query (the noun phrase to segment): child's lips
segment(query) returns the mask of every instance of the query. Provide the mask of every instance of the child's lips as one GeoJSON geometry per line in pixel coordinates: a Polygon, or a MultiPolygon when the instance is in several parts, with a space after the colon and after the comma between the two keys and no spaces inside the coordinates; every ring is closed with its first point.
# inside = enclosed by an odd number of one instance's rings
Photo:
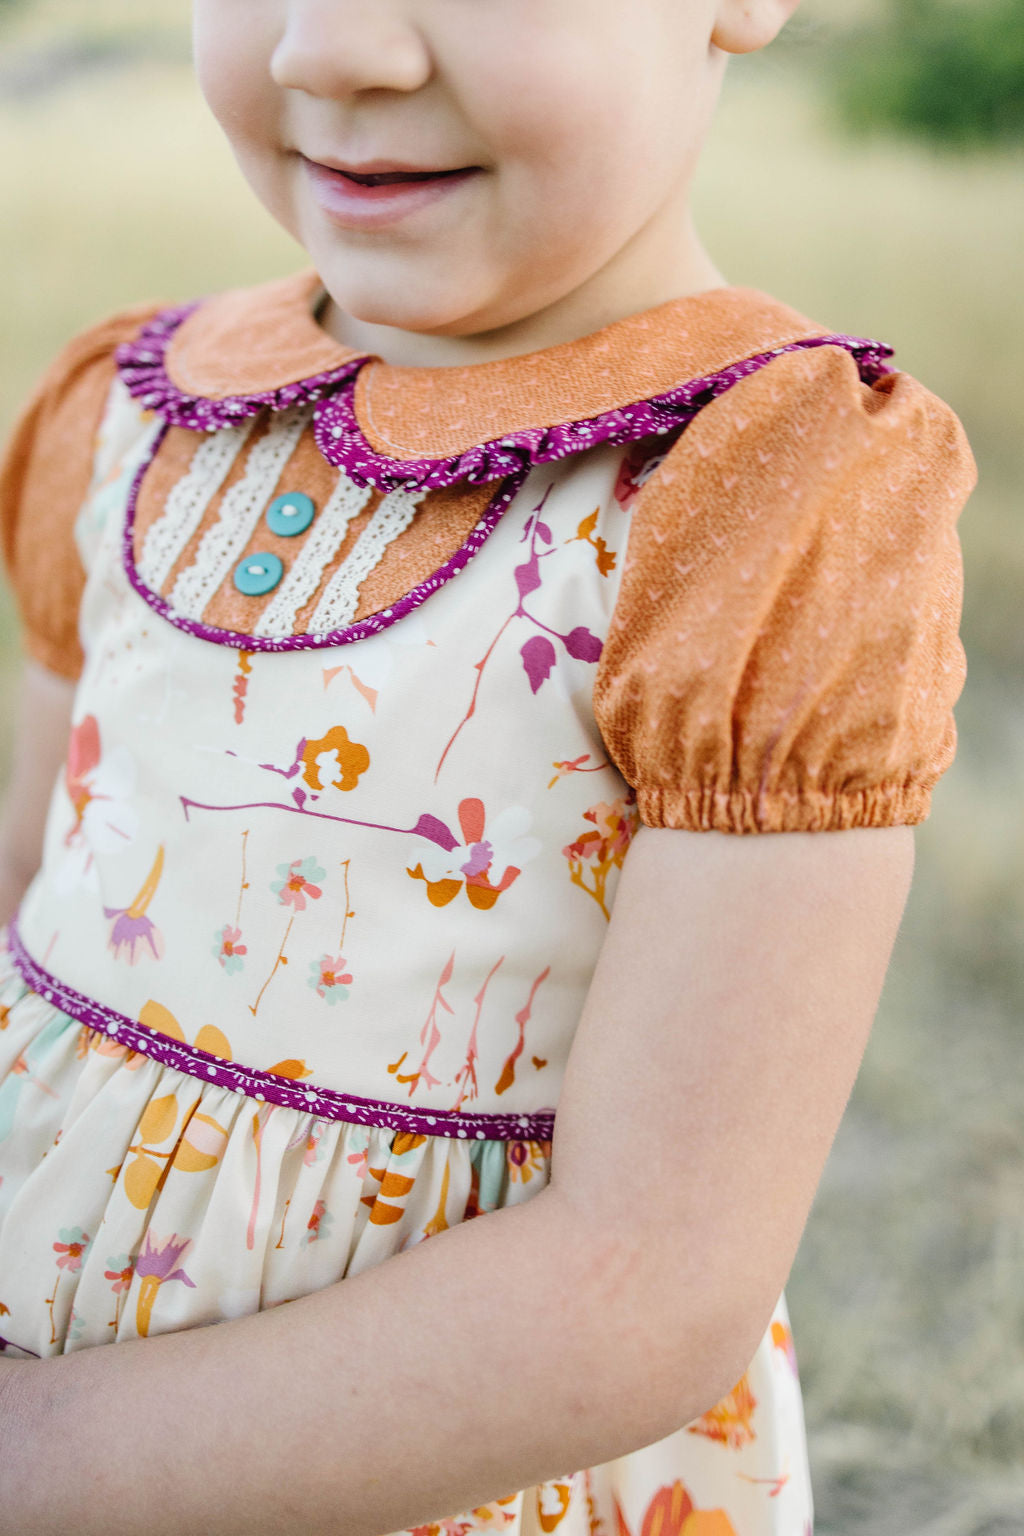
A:
{"type": "Polygon", "coordinates": [[[449,195],[477,174],[481,168],[471,166],[448,171],[416,169],[377,162],[350,172],[338,166],[316,161],[300,156],[314,194],[323,211],[335,222],[349,228],[360,229],[378,228],[394,222],[449,195]]]}

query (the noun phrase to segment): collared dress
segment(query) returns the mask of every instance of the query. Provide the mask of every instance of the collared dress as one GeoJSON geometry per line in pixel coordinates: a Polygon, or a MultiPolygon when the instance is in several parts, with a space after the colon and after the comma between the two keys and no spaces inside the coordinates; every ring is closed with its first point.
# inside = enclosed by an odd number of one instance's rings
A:
{"type": "MultiPolygon", "coordinates": [[[[0,474],[0,536],[30,655],[77,685],[67,759],[52,792],[42,865],[0,941],[0,1344],[13,1359],[39,1357],[238,1317],[313,1292],[471,1218],[530,1199],[548,1183],[560,1084],[632,837],[640,824],[742,835],[919,823],[956,748],[953,707],[964,683],[958,517],[976,468],[957,417],[873,340],[835,334],[755,289],[725,288],[674,300],[566,345],[469,368],[402,368],[340,346],[318,325],[315,272],[179,307],[127,310],[70,343],[21,413],[0,474]]],[[[807,1536],[813,1504],[794,1344],[783,1293],[748,1369],[725,1399],[660,1442],[417,1529],[416,1536],[503,1531],[510,1536],[807,1536]]],[[[644,1170],[644,1147],[624,1146],[611,1122],[604,1155],[644,1170]]]]}

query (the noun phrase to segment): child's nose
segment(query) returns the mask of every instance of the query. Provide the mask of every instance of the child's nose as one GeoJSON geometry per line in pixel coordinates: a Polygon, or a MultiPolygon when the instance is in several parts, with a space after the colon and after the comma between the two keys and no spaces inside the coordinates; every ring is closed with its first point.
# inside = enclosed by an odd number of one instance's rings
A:
{"type": "Polygon", "coordinates": [[[434,69],[426,39],[408,16],[408,0],[288,0],[286,29],[271,58],[271,75],[276,84],[319,97],[334,98],[365,90],[384,89],[411,92],[428,82],[434,69]]]}

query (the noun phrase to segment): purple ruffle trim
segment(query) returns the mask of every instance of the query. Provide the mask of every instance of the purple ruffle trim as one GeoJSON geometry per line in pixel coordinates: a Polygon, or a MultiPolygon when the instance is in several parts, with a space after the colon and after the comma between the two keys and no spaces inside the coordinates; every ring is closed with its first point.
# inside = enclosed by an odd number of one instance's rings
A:
{"type": "Polygon", "coordinates": [[[183,392],[169,377],[166,366],[167,348],[180,325],[199,306],[195,303],[164,311],[144,327],[134,341],[120,345],[115,352],[120,377],[134,398],[145,408],[164,418],[171,425],[198,431],[214,432],[267,409],[280,411],[296,405],[319,400],[325,392],[349,381],[367,359],[360,356],[333,370],[256,394],[231,396],[216,400],[183,392]]]}
{"type": "Polygon", "coordinates": [[[138,1023],[63,984],[28,955],[14,919],[7,926],[9,956],[28,988],[72,1018],[162,1065],[256,1100],[272,1103],[326,1120],[349,1122],[416,1134],[471,1140],[551,1141],[556,1111],[547,1109],[529,1114],[486,1114],[409,1108],[387,1101],[372,1100],[305,1083],[300,1083],[224,1060],[138,1023]]]}
{"type": "Polygon", "coordinates": [[[207,642],[230,646],[248,652],[331,648],[352,643],[384,631],[412,611],[462,571],[483,546],[522,487],[523,474],[499,486],[482,517],[461,545],[444,564],[387,608],[368,615],[341,629],[320,633],[295,634],[277,638],[259,637],[246,632],[218,628],[177,613],[163,596],[149,587],[142,579],[134,558],[134,528],[139,496],[145,475],[157,454],[166,432],[166,427],[157,436],[138,471],[130,491],[122,537],[122,556],[125,573],[133,589],[158,615],[177,628],[207,642]]]}
{"type": "Polygon", "coordinates": [[[399,460],[376,451],[368,441],[358,421],[355,406],[357,375],[370,358],[360,355],[339,368],[265,392],[216,400],[185,394],[171,381],[166,368],[166,351],[179,325],[198,307],[194,304],[167,310],[148,323],[134,342],[123,344],[116,350],[120,376],[135,399],[174,426],[213,432],[267,408],[278,411],[300,403],[315,402],[314,433],[319,450],[331,465],[344,471],[358,486],[370,485],[382,491],[443,489],[465,480],[476,483],[493,481],[603,445],[619,445],[680,430],[707,404],[780,354],[826,345],[841,346],[855,357],[863,382],[871,383],[891,371],[885,360],[893,355],[893,348],[872,339],[838,334],[802,339],[738,361],[716,373],[682,383],[668,391],[583,420],[522,429],[445,457],[399,460]]]}
{"type": "Polygon", "coordinates": [[[491,481],[603,445],[619,446],[647,437],[681,430],[706,405],[779,355],[824,345],[838,345],[853,353],[863,380],[869,383],[891,371],[883,360],[893,355],[893,348],[870,339],[833,335],[801,340],[740,360],[720,372],[686,382],[663,394],[641,400],[588,419],[550,426],[523,429],[440,459],[397,460],[373,450],[360,427],[355,410],[355,379],[322,401],[314,413],[315,438],[322,455],[359,485],[372,485],[382,491],[447,488],[464,479],[474,483],[491,481]]]}

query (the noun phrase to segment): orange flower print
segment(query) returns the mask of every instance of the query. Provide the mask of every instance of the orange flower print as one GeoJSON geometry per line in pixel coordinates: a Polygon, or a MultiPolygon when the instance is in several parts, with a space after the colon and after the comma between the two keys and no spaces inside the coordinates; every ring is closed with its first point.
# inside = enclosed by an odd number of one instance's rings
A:
{"type": "Polygon", "coordinates": [[[143,1248],[136,1261],[136,1273],[142,1282],[136,1307],[136,1326],[140,1337],[148,1336],[153,1307],[161,1285],[175,1281],[181,1281],[190,1288],[195,1288],[195,1283],[178,1264],[191,1245],[191,1239],[182,1239],[175,1235],[162,1240],[147,1227],[143,1248]]]}
{"type": "Polygon", "coordinates": [[[729,1394],[687,1428],[689,1433],[701,1435],[737,1450],[757,1438],[752,1421],[757,1402],[751,1389],[748,1376],[746,1372],[729,1394]]]}
{"type": "Polygon", "coordinates": [[[798,1369],[794,1343],[792,1332],[785,1323],[779,1320],[774,1320],[771,1325],[771,1337],[773,1346],[779,1350],[785,1357],[794,1375],[798,1375],[798,1369]]]}
{"type": "Polygon", "coordinates": [[[370,767],[370,754],[364,745],[351,741],[343,726],[335,726],[320,739],[303,741],[299,755],[303,765],[303,780],[312,790],[319,791],[325,787],[323,775],[326,770],[331,776],[328,781],[341,792],[356,789],[360,776],[370,767]],[[330,764],[322,762],[326,758],[330,764]]]}
{"type": "Polygon", "coordinates": [[[609,550],[603,537],[593,538],[599,516],[599,509],[596,509],[578,525],[577,534],[567,542],[580,541],[589,543],[594,547],[596,554],[596,562],[599,573],[603,576],[608,576],[615,567],[617,556],[615,552],[609,550]]]}
{"type": "Polygon", "coordinates": [[[562,1524],[570,1508],[572,1500],[572,1481],[548,1481],[538,1486],[536,1499],[537,1503],[537,1516],[541,1530],[544,1534],[555,1532],[562,1524]]]}
{"type": "Polygon", "coordinates": [[[436,908],[448,905],[464,887],[469,901],[476,909],[489,910],[521,874],[523,866],[541,852],[539,839],[526,835],[531,821],[530,811],[520,806],[509,807],[497,814],[487,829],[484,803],[475,797],[460,801],[458,812],[463,842],[459,843],[444,824],[429,817],[422,817],[418,825],[422,836],[429,837],[432,845],[408,874],[425,882],[429,900],[436,908]]]}
{"type": "MultiPolygon", "coordinates": [[[[649,1503],[642,1520],[639,1536],[739,1536],[724,1510],[698,1510],[684,1484],[677,1480],[673,1485],[666,1485],[659,1489],[649,1503]]],[[[617,1500],[615,1500],[617,1536],[634,1536],[617,1500]]]]}
{"type": "Polygon", "coordinates": [[[475,1536],[478,1532],[499,1532],[515,1522],[515,1513],[509,1506],[514,1505],[521,1495],[517,1494],[497,1500],[490,1504],[479,1507],[464,1515],[411,1528],[408,1536],[475,1536]]]}
{"type": "Polygon", "coordinates": [[[551,1143],[542,1143],[530,1141],[509,1141],[506,1154],[508,1170],[511,1181],[525,1184],[530,1182],[535,1174],[542,1173],[544,1166],[543,1153],[545,1146],[550,1147],[551,1143]]]}
{"type": "Polygon", "coordinates": [[[595,900],[608,920],[610,915],[605,899],[607,880],[612,869],[622,866],[626,852],[639,824],[639,815],[635,808],[635,793],[631,791],[628,795],[611,803],[600,802],[583,813],[583,818],[593,823],[596,830],[584,833],[561,851],[569,864],[571,880],[595,900]],[[585,875],[589,869],[593,883],[588,884],[585,875]]]}

